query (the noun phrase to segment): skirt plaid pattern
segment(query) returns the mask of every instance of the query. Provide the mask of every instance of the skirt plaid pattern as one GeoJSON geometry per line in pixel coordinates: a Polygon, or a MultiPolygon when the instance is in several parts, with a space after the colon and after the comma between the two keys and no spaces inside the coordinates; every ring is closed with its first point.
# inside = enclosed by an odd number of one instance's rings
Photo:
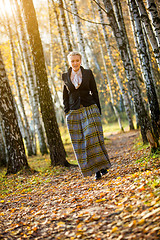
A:
{"type": "Polygon", "coordinates": [[[102,169],[110,168],[111,164],[104,144],[104,140],[102,127],[100,114],[97,106],[98,105],[94,104],[88,107],[83,107],[76,110],[70,110],[66,117],[67,122],[67,126],[69,131],[73,147],[76,157],[79,166],[84,177],[90,176],[98,171],[102,169]]]}

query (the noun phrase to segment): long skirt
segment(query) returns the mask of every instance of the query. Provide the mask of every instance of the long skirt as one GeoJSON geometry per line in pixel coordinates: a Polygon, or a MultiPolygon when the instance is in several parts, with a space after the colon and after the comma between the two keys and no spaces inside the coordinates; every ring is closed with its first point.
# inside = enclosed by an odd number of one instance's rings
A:
{"type": "Polygon", "coordinates": [[[84,177],[90,176],[98,171],[102,169],[106,169],[110,168],[111,164],[104,144],[104,140],[102,127],[100,114],[97,106],[98,105],[94,104],[88,107],[83,107],[76,110],[70,110],[66,117],[68,129],[70,134],[71,140],[76,158],[79,166],[84,177]]]}

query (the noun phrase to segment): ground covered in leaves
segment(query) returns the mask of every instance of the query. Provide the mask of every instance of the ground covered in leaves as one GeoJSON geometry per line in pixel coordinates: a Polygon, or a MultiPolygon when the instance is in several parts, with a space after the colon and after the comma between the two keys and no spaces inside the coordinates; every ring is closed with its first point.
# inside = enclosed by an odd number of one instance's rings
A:
{"type": "Polygon", "coordinates": [[[38,173],[30,175],[19,174],[11,176],[7,178],[3,177],[2,196],[0,203],[0,220],[0,239],[91,239],[100,240],[121,239],[152,240],[160,239],[160,157],[159,153],[149,155],[150,148],[142,146],[138,136],[137,130],[120,134],[110,135],[108,140],[106,140],[106,146],[108,150],[112,166],[107,175],[103,176],[101,180],[95,181],[93,177],[82,178],[77,166],[69,169],[63,168],[59,168],[42,173],[38,173]]]}

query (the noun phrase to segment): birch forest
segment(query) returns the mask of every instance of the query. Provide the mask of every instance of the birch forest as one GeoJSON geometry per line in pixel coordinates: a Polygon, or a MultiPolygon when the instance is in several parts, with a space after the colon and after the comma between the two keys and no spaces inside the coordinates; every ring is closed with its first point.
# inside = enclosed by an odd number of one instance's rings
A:
{"type": "Polygon", "coordinates": [[[22,240],[28,239],[43,240],[77,240],[81,239],[96,240],[160,240],[160,88],[160,0],[0,0],[0,239],[7,240],[17,239],[22,240]],[[69,67],[67,56],[72,51],[80,52],[82,56],[82,66],[93,71],[96,82],[100,100],[102,113],[101,117],[104,137],[103,150],[106,148],[112,168],[99,170],[101,178],[97,179],[93,176],[83,177],[78,166],[67,127],[63,103],[63,87],[62,74],[68,71],[69,67]]]}
{"type": "Polygon", "coordinates": [[[120,131],[124,132],[123,119],[127,121],[129,130],[139,129],[144,144],[149,143],[153,152],[159,147],[160,123],[160,110],[159,106],[160,98],[160,6],[159,0],[125,0],[121,1],[107,0],[44,0],[38,1],[34,0],[1,0],[0,29],[1,36],[0,41],[0,164],[7,166],[7,174],[15,173],[24,168],[29,168],[26,157],[31,156],[50,154],[51,166],[71,166],[66,159],[66,153],[59,127],[66,125],[62,101],[62,81],[61,76],[68,68],[67,54],[71,51],[79,51],[82,55],[83,67],[92,69],[96,78],[102,109],[102,122],[107,123],[118,122],[120,131]]]}

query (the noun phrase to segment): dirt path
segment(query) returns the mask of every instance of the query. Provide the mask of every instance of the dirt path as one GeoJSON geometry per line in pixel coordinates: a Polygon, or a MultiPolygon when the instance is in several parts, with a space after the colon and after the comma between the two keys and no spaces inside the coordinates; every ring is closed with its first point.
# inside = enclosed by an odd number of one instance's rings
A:
{"type": "Polygon", "coordinates": [[[142,163],[139,165],[135,163],[147,150],[140,151],[136,151],[132,148],[134,140],[138,135],[138,132],[134,132],[112,135],[109,136],[110,141],[107,147],[111,161],[112,167],[107,175],[103,176],[101,180],[95,182],[94,177],[82,178],[78,168],[66,169],[60,174],[56,176],[52,174],[31,176],[27,178],[22,177],[22,183],[23,187],[21,191],[17,190],[1,201],[0,206],[1,208],[0,239],[85,239],[108,240],[113,239],[117,240],[124,239],[134,239],[139,240],[160,239],[160,213],[159,180],[160,172],[159,168],[152,167],[146,171],[142,163]],[[27,187],[32,190],[27,193],[24,191],[27,187]],[[155,180],[155,188],[151,185],[155,180]]]}
{"type": "Polygon", "coordinates": [[[107,146],[106,146],[112,163],[111,176],[112,178],[114,174],[116,178],[117,176],[117,168],[119,173],[119,174],[121,177],[125,175],[126,173],[130,173],[127,171],[135,172],[137,168],[135,167],[131,169],[130,170],[130,165],[132,165],[132,161],[136,162],[135,161],[134,155],[132,159],[132,154],[134,154],[132,147],[134,143],[134,139],[139,136],[139,132],[135,131],[129,131],[131,132],[127,132],[119,134],[113,135],[109,135],[108,137],[111,141],[111,143],[107,146]]]}

